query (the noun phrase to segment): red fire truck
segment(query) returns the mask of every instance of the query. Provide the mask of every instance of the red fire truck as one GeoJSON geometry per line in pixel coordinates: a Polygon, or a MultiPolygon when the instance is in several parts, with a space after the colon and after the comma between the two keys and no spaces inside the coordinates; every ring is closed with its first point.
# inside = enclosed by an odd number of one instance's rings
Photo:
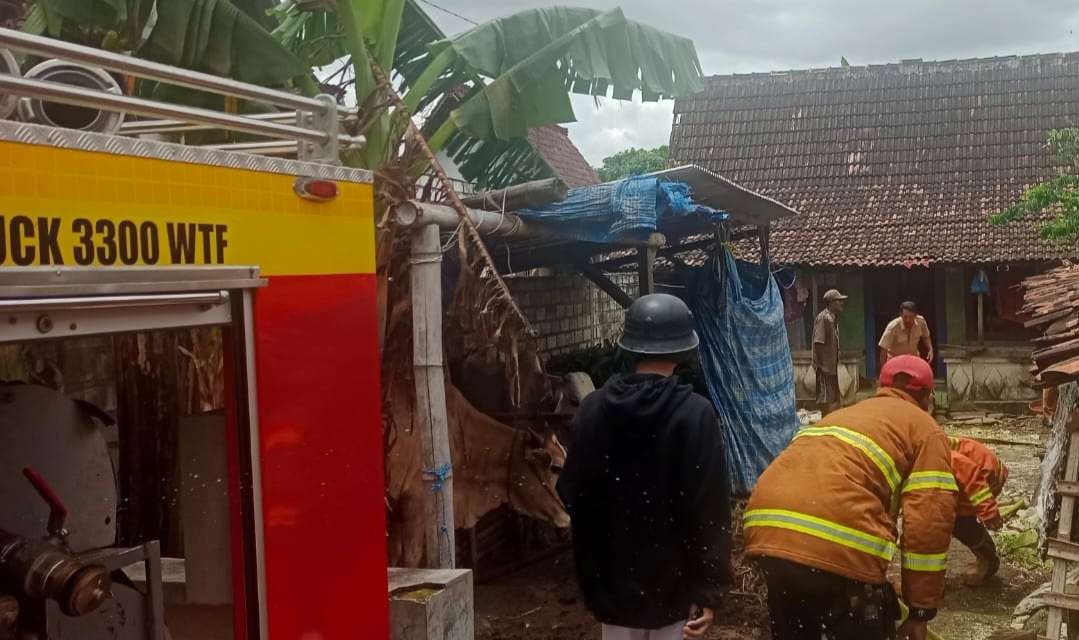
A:
{"type": "Polygon", "coordinates": [[[0,95],[19,96],[31,121],[0,120],[0,622],[0,630],[42,638],[268,638],[296,640],[388,637],[382,438],[380,422],[372,174],[338,165],[338,146],[363,143],[340,132],[338,106],[328,97],[310,98],[0,29],[0,47],[68,64],[69,77],[39,78],[0,73],[0,95]],[[80,66],[106,80],[140,77],[274,108],[253,117],[155,102],[79,81],[80,66]],[[190,365],[191,380],[155,388],[154,347],[172,345],[165,356],[190,365]],[[221,406],[206,403],[185,410],[178,390],[208,379],[220,383],[221,406]],[[231,139],[198,146],[177,141],[206,130],[231,132],[231,139]],[[184,341],[194,336],[212,347],[196,359],[184,341]],[[90,122],[106,122],[110,130],[88,130],[90,122]],[[125,115],[121,118],[93,118],[98,111],[125,115]],[[147,500],[148,486],[162,493],[147,500]]]}

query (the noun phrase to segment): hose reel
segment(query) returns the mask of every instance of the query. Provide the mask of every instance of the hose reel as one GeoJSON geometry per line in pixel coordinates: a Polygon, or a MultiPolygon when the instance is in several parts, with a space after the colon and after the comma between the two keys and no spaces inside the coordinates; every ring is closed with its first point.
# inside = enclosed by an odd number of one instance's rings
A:
{"type": "MultiPolygon", "coordinates": [[[[117,132],[124,119],[124,114],[98,109],[47,101],[36,98],[25,97],[18,100],[18,116],[23,121],[63,128],[109,134],[117,132]]],[[[115,79],[103,70],[61,60],[47,60],[34,66],[24,74],[26,78],[71,85],[121,95],[123,91],[115,79]]]]}

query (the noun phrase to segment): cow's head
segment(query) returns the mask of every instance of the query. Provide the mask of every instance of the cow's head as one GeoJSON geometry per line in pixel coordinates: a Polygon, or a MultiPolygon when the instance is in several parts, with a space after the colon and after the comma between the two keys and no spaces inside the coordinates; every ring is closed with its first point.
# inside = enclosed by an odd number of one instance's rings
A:
{"type": "Polygon", "coordinates": [[[533,518],[549,522],[563,528],[569,526],[569,517],[555,487],[558,478],[566,459],[566,451],[555,435],[528,430],[521,432],[520,443],[510,454],[508,493],[511,505],[516,510],[533,518]]]}

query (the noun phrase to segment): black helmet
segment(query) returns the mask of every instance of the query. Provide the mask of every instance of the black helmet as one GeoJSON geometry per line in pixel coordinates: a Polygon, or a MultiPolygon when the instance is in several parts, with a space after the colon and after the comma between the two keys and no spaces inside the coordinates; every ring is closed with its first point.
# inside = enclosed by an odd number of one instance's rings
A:
{"type": "Polygon", "coordinates": [[[696,348],[699,342],[694,326],[693,314],[681,299],[669,294],[649,294],[641,297],[634,301],[626,312],[624,332],[618,342],[621,349],[630,353],[641,355],[674,355],[686,353],[696,348]]]}

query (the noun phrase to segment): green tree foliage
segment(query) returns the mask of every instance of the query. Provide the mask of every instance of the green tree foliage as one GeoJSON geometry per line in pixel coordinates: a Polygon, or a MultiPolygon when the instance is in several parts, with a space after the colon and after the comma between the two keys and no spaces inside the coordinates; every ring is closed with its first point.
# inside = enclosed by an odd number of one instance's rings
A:
{"type": "Polygon", "coordinates": [[[652,149],[632,148],[617,153],[604,159],[602,166],[596,170],[602,181],[611,181],[637,174],[659,171],[666,167],[668,156],[668,147],[664,145],[652,149]]]}
{"type": "Polygon", "coordinates": [[[1059,162],[1061,172],[1053,178],[1026,190],[1019,201],[1004,211],[990,216],[990,222],[998,226],[1048,212],[1052,215],[1041,227],[1041,237],[1061,241],[1079,241],[1079,127],[1051,131],[1047,138],[1047,145],[1059,162]]]}

